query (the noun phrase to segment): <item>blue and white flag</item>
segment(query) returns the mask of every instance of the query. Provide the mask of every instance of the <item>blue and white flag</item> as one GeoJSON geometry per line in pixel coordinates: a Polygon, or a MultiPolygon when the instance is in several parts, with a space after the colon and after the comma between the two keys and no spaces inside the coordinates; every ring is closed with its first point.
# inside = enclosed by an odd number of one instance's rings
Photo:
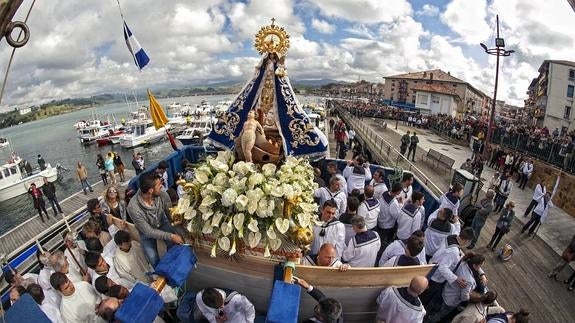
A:
{"type": "Polygon", "coordinates": [[[131,53],[135,63],[140,70],[141,70],[148,64],[150,60],[148,56],[135,37],[130,30],[125,21],[124,20],[123,26],[124,24],[124,34],[125,40],[129,50],[131,53]]]}

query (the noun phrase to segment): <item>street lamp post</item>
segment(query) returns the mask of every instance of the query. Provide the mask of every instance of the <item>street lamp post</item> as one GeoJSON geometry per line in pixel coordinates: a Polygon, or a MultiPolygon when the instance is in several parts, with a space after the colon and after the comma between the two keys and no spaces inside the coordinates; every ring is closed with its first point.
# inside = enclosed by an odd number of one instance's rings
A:
{"type": "Polygon", "coordinates": [[[492,136],[494,119],[496,110],[496,104],[498,84],[499,68],[499,60],[500,56],[510,56],[515,50],[505,50],[505,46],[504,39],[500,38],[499,29],[499,19],[497,14],[496,18],[496,22],[497,36],[495,40],[495,48],[488,48],[485,44],[481,43],[481,46],[487,54],[496,56],[496,69],[494,90],[492,103],[488,126],[484,148],[484,156],[487,156],[488,149],[490,144],[490,141],[492,136]]]}

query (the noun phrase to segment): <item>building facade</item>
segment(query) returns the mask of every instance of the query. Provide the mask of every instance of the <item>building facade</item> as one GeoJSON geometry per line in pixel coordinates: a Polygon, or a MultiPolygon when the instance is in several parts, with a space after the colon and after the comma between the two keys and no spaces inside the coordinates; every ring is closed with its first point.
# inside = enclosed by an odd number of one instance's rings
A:
{"type": "MultiPolygon", "coordinates": [[[[451,107],[454,103],[455,108],[447,114],[459,115],[473,115],[477,117],[484,117],[484,114],[489,113],[489,98],[482,92],[478,90],[466,82],[453,76],[448,72],[437,69],[435,70],[416,72],[384,77],[385,81],[383,98],[386,103],[403,107],[410,107],[418,109],[423,106],[425,93],[429,94],[428,98],[431,102],[427,110],[421,110],[424,112],[431,111],[431,105],[439,103],[433,103],[439,97],[449,96],[450,99],[445,98],[446,101],[453,100],[451,107]],[[419,101],[418,91],[423,95],[419,101]],[[435,100],[431,96],[436,95],[435,100]]],[[[444,107],[449,104],[445,103],[444,107]]]]}
{"type": "Polygon", "coordinates": [[[528,88],[528,98],[525,102],[525,109],[533,124],[542,127],[544,126],[551,130],[557,128],[562,131],[569,131],[575,129],[575,108],[574,104],[575,80],[575,62],[559,60],[545,60],[539,68],[539,74],[537,78],[533,79],[528,88]]]}

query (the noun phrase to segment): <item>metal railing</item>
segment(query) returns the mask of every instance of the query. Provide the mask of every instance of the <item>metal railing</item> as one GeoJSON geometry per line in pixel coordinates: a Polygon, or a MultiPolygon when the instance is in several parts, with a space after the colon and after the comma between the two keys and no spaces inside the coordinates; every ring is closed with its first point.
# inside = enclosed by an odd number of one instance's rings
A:
{"type": "Polygon", "coordinates": [[[410,161],[403,156],[395,147],[395,146],[386,140],[370,127],[351,115],[350,113],[340,108],[338,108],[340,115],[345,121],[346,123],[350,124],[359,136],[361,138],[368,144],[370,148],[369,150],[378,155],[381,159],[392,164],[385,164],[389,167],[396,167],[408,170],[416,176],[420,182],[427,186],[432,194],[437,198],[443,194],[443,191],[436,185],[418,168],[410,161]]]}
{"type": "Polygon", "coordinates": [[[532,138],[528,135],[515,133],[510,134],[505,132],[502,128],[498,128],[494,130],[492,141],[492,144],[496,144],[523,154],[540,160],[560,168],[564,171],[575,175],[575,159],[565,161],[566,157],[562,152],[563,145],[562,144],[551,139],[542,139],[532,138]]]}

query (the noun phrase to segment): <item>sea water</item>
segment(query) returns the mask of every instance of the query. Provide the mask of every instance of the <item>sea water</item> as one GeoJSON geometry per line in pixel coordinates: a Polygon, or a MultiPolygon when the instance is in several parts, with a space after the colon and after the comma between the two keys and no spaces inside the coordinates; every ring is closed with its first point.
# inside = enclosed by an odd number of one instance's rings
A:
{"type": "MultiPolygon", "coordinates": [[[[133,102],[102,105],[19,125],[13,127],[0,130],[0,136],[8,138],[12,148],[4,148],[0,152],[0,162],[5,163],[10,157],[11,149],[15,151],[21,158],[28,160],[33,167],[37,167],[37,155],[41,154],[45,161],[55,167],[57,163],[71,171],[64,173],[63,179],[55,183],[57,196],[60,201],[82,189],[77,177],[76,172],[77,161],[81,161],[88,170],[89,180],[92,184],[101,180],[98,170],[95,164],[97,154],[104,155],[110,151],[118,152],[128,169],[134,169],[131,165],[133,151],[140,152],[143,156],[147,166],[158,162],[173,151],[167,140],[148,146],[137,147],[133,149],[122,148],[118,145],[99,147],[95,144],[88,146],[83,146],[78,139],[74,124],[82,120],[88,120],[95,116],[104,121],[114,122],[114,118],[119,124],[122,118],[129,121],[129,112],[137,110],[137,104],[133,102]]],[[[0,203],[0,235],[15,227],[27,219],[38,215],[28,194],[25,194],[0,203]]],[[[236,95],[215,95],[211,96],[198,96],[158,99],[164,108],[173,101],[182,104],[188,103],[193,107],[205,100],[214,107],[221,101],[234,99],[236,95]]],[[[300,103],[316,102],[321,98],[300,96],[300,103]]],[[[147,106],[148,102],[138,102],[147,106]]],[[[50,203],[46,200],[47,208],[50,203]]],[[[50,209],[48,214],[53,215],[50,209]]],[[[125,191],[120,187],[121,192],[125,191]]]]}

